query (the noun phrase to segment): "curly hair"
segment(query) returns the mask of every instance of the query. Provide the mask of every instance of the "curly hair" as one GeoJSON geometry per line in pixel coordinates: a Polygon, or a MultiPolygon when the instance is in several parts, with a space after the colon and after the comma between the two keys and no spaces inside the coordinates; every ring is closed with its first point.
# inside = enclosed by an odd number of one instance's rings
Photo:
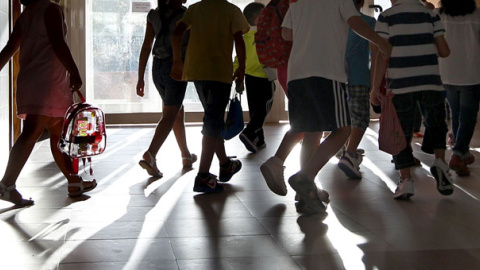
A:
{"type": "Polygon", "coordinates": [[[440,3],[441,7],[440,8],[440,13],[445,13],[445,14],[453,17],[456,16],[462,16],[470,14],[474,12],[476,8],[476,4],[475,0],[441,0],[440,3]]]}

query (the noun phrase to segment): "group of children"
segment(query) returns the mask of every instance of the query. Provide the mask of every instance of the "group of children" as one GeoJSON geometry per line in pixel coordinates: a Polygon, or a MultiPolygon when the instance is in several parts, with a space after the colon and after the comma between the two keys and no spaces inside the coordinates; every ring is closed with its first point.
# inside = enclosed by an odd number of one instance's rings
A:
{"type": "MultiPolygon", "coordinates": [[[[442,82],[439,74],[438,57],[447,57],[450,52],[444,36],[445,30],[438,14],[427,8],[428,2],[417,0],[392,0],[393,7],[382,13],[377,20],[360,13],[365,0],[299,0],[291,2],[282,24],[282,37],[293,42],[288,68],[288,78],[286,86],[288,90],[291,143],[261,165],[261,171],[270,189],[277,194],[285,195],[287,191],[283,174],[283,163],[296,142],[302,139],[301,170],[289,178],[288,183],[297,193],[297,211],[304,213],[325,213],[329,194],[315,186],[314,178],[330,158],[342,149],[338,166],[349,178],[361,179],[360,164],[364,153],[358,146],[369,124],[371,103],[376,106],[382,80],[387,76],[388,88],[395,94],[393,102],[406,137],[407,147],[392,159],[400,173],[400,180],[393,197],[397,199],[407,199],[414,195],[411,167],[416,165],[410,144],[413,132],[413,118],[418,105],[424,117],[425,137],[422,151],[436,155],[430,171],[437,182],[437,190],[444,195],[452,194],[453,186],[445,156],[447,129],[442,82]],[[323,132],[329,132],[328,136],[322,140],[323,132]],[[370,73],[370,55],[372,65],[370,73]]],[[[247,149],[253,153],[266,146],[263,130],[263,124],[272,104],[274,85],[257,57],[254,37],[259,15],[265,6],[260,3],[251,3],[241,12],[237,7],[224,0],[204,0],[190,6],[173,31],[173,49],[171,77],[176,80],[193,81],[205,111],[202,147],[199,171],[194,183],[194,191],[209,193],[222,191],[221,182],[229,181],[241,168],[241,162],[227,157],[220,133],[233,79],[240,83],[245,82],[251,120],[239,136],[247,149]],[[182,34],[190,29],[190,39],[184,60],[181,53],[182,34]],[[219,178],[209,172],[214,153],[220,162],[220,174],[219,178]],[[236,51],[235,70],[232,71],[231,58],[233,47],[236,51]],[[210,20],[202,20],[207,15],[210,20]]]]}
{"type": "MultiPolygon", "coordinates": [[[[444,91],[438,67],[438,57],[446,57],[451,53],[445,37],[445,30],[439,15],[426,7],[425,0],[391,0],[393,6],[378,16],[378,21],[359,12],[365,0],[292,0],[282,23],[282,37],[293,42],[287,69],[288,78],[280,83],[288,92],[290,129],[274,157],[267,160],[260,168],[268,186],[276,194],[285,195],[287,191],[283,174],[283,164],[290,151],[299,140],[303,140],[301,152],[301,169],[287,181],[296,192],[297,212],[310,214],[315,213],[325,214],[329,194],[315,186],[316,175],[332,157],[344,147],[337,165],[349,178],[361,179],[360,165],[363,153],[358,147],[369,122],[370,103],[377,105],[382,80],[387,77],[387,88],[395,94],[393,102],[406,137],[407,147],[392,159],[400,173],[400,180],[393,198],[407,199],[414,195],[413,180],[410,170],[416,164],[410,145],[413,132],[413,121],[416,107],[420,106],[426,130],[422,150],[436,156],[430,171],[437,182],[437,190],[445,196],[453,193],[453,184],[445,158],[447,125],[445,121],[444,91]],[[328,136],[322,140],[323,132],[329,132],[328,136]],[[369,70],[370,55],[372,66],[369,70]]],[[[252,153],[266,146],[263,125],[271,107],[275,86],[257,57],[254,37],[259,15],[265,6],[260,3],[251,3],[243,10],[225,0],[203,0],[185,9],[182,5],[186,0],[160,0],[158,9],[149,12],[145,39],[140,58],[137,94],[143,97],[145,68],[150,52],[154,55],[154,83],[163,99],[164,115],[158,125],[150,146],[139,163],[151,176],[161,176],[155,157],[169,132],[173,129],[182,152],[184,166],[190,167],[198,158],[190,153],[186,144],[182,103],[186,88],[186,81],[193,81],[204,110],[202,148],[198,173],[195,179],[193,191],[211,193],[223,191],[222,183],[227,182],[243,167],[240,161],[227,156],[221,132],[233,82],[241,84],[245,81],[250,114],[250,121],[240,135],[240,139],[252,153]],[[209,171],[215,154],[221,166],[218,177],[209,171]],[[235,66],[231,64],[233,48],[236,54],[235,66]]],[[[463,144],[453,151],[461,159],[457,162],[474,162],[463,144]]],[[[285,79],[284,69],[278,69],[278,78],[285,79]]],[[[7,194],[7,186],[1,186],[2,198],[7,194]]],[[[453,130],[456,137],[460,134],[453,130]]]]}

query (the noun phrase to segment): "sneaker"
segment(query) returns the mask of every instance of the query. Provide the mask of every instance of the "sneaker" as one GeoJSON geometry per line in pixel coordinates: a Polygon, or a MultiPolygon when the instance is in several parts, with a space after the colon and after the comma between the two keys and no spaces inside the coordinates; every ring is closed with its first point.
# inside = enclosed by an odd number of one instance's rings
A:
{"type": "Polygon", "coordinates": [[[338,152],[337,150],[337,154],[336,152],[335,157],[337,157],[339,159],[343,156],[346,151],[346,147],[344,144],[338,152]]]}
{"type": "Polygon", "coordinates": [[[454,170],[457,174],[459,176],[466,176],[470,175],[470,172],[467,166],[462,158],[461,158],[457,155],[453,154],[450,159],[449,164],[448,164],[450,169],[454,170]]]}
{"type": "Polygon", "coordinates": [[[357,148],[356,153],[359,155],[364,155],[365,154],[365,150],[361,148],[357,148]]]}
{"type": "MultiPolygon", "coordinates": [[[[317,188],[317,195],[318,197],[326,207],[330,202],[329,197],[329,193],[323,189],[317,188]]],[[[308,212],[306,208],[305,210],[305,203],[300,197],[298,194],[296,194],[295,198],[296,204],[295,202],[296,211],[299,213],[304,213],[308,212]]]]}
{"type": "Polygon", "coordinates": [[[475,161],[475,156],[473,155],[469,152],[468,151],[466,155],[463,159],[463,162],[467,165],[473,164],[475,161]]]}
{"type": "Polygon", "coordinates": [[[239,136],[240,139],[243,144],[244,144],[248,151],[253,152],[251,153],[256,153],[258,149],[257,148],[258,137],[254,134],[250,135],[245,129],[239,136]]]}
{"type": "Polygon", "coordinates": [[[306,204],[304,206],[305,214],[326,214],[326,206],[322,202],[319,197],[317,193],[317,189],[316,184],[298,173],[289,178],[289,183],[294,190],[296,191],[300,198],[300,201],[302,201],[306,204]]]}
{"type": "Polygon", "coordinates": [[[362,155],[353,155],[348,152],[345,152],[341,158],[337,166],[350,178],[355,179],[361,179],[362,177],[361,173],[359,169],[359,160],[361,156],[362,155]]]}
{"type": "Polygon", "coordinates": [[[216,193],[221,192],[225,189],[224,188],[222,184],[218,183],[216,176],[212,174],[209,174],[209,176],[203,179],[199,176],[197,175],[195,179],[195,182],[193,190],[194,192],[211,193],[216,193]]]}
{"type": "Polygon", "coordinates": [[[256,144],[257,150],[260,149],[262,149],[266,147],[266,144],[264,140],[259,139],[256,144]]]}
{"type": "Polygon", "coordinates": [[[393,197],[395,198],[393,199],[406,200],[413,196],[414,195],[414,191],[413,180],[411,179],[403,179],[399,181],[393,197]]]}
{"type": "Polygon", "coordinates": [[[451,195],[453,192],[453,182],[449,173],[449,168],[447,164],[443,161],[440,159],[436,159],[430,169],[431,172],[434,178],[436,179],[437,183],[437,190],[443,195],[451,195]]]}
{"type": "Polygon", "coordinates": [[[228,182],[232,177],[235,174],[242,168],[242,164],[241,161],[230,158],[226,165],[220,165],[220,171],[219,176],[220,174],[219,180],[222,182],[228,182]]]}
{"type": "Polygon", "coordinates": [[[271,191],[278,195],[283,196],[287,195],[287,189],[284,178],[284,171],[285,167],[283,166],[283,162],[277,157],[274,156],[270,158],[260,166],[260,170],[267,184],[271,191]]]}

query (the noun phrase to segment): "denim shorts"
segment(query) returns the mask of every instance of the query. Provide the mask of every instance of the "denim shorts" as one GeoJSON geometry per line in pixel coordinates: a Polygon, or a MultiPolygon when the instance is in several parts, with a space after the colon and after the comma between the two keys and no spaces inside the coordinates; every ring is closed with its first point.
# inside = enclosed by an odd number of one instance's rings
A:
{"type": "Polygon", "coordinates": [[[185,95],[187,84],[187,82],[177,81],[171,78],[170,74],[173,62],[169,61],[163,61],[159,59],[154,57],[152,67],[152,71],[153,81],[160,95],[165,106],[174,106],[179,107],[182,105],[185,95]]]}
{"type": "Polygon", "coordinates": [[[417,104],[420,106],[420,110],[423,116],[423,123],[425,127],[425,132],[421,148],[425,153],[433,154],[435,149],[446,149],[446,136],[448,129],[446,122],[445,100],[443,91],[421,91],[403,94],[396,94],[393,98],[393,103],[406,138],[407,144],[406,148],[393,157],[395,162],[395,166],[396,170],[415,166],[414,158],[412,152],[411,143],[414,127],[414,117],[417,104]]]}
{"type": "Polygon", "coordinates": [[[350,117],[346,97],[345,84],[320,77],[311,77],[290,81],[288,85],[289,103],[288,103],[291,131],[296,133],[301,132],[313,132],[334,131],[341,127],[350,126],[350,117]]]}
{"type": "Polygon", "coordinates": [[[231,91],[231,84],[215,81],[194,81],[195,86],[204,110],[202,134],[208,136],[217,137],[221,136],[220,133],[224,125],[225,114],[226,108],[228,104],[231,91]]]}

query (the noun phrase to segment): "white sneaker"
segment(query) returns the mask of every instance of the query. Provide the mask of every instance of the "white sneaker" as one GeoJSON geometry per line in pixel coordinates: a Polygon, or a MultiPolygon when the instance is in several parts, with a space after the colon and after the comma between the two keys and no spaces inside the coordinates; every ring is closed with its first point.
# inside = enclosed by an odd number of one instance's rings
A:
{"type": "Polygon", "coordinates": [[[284,175],[284,171],[285,167],[283,166],[283,162],[277,157],[273,156],[263,163],[260,167],[261,172],[270,190],[276,194],[283,196],[287,195],[287,188],[285,182],[284,175]]]}
{"type": "Polygon", "coordinates": [[[434,162],[431,167],[430,170],[437,182],[437,190],[443,195],[451,195],[453,192],[453,181],[449,172],[449,166],[442,160],[438,158],[434,162]]]}
{"type": "Polygon", "coordinates": [[[359,166],[361,161],[362,160],[361,155],[355,154],[354,156],[349,153],[350,152],[345,152],[342,157],[341,157],[337,166],[350,178],[355,179],[361,179],[362,177],[359,166]]]}
{"type": "Polygon", "coordinates": [[[399,181],[393,197],[396,199],[406,200],[413,196],[414,192],[413,179],[409,178],[410,179],[402,179],[399,181]]]}

